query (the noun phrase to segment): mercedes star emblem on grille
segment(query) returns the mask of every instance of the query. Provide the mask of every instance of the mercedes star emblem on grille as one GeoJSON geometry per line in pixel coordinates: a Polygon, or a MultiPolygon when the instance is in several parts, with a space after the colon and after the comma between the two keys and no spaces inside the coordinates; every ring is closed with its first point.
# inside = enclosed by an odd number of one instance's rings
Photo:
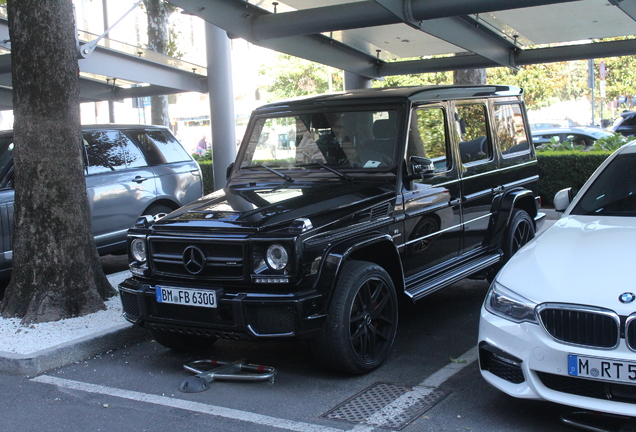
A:
{"type": "Polygon", "coordinates": [[[191,274],[195,275],[201,273],[205,267],[205,256],[202,250],[195,246],[189,246],[184,250],[183,257],[183,263],[186,270],[191,274]]]}
{"type": "Polygon", "coordinates": [[[619,302],[627,304],[627,303],[631,303],[636,299],[636,295],[635,294],[630,292],[628,292],[621,294],[619,297],[619,302]]]}

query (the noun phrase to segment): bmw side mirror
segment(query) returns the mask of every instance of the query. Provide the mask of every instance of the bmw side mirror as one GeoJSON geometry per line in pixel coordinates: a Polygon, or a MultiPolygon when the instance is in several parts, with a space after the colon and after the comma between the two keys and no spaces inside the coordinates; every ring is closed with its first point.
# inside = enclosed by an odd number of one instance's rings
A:
{"type": "Polygon", "coordinates": [[[567,188],[561,190],[555,194],[553,201],[555,210],[560,212],[564,212],[572,201],[573,195],[572,188],[567,188]]]}
{"type": "Polygon", "coordinates": [[[425,180],[434,177],[435,167],[433,162],[429,159],[417,156],[410,156],[409,161],[413,175],[414,176],[421,177],[422,180],[425,180]]]}

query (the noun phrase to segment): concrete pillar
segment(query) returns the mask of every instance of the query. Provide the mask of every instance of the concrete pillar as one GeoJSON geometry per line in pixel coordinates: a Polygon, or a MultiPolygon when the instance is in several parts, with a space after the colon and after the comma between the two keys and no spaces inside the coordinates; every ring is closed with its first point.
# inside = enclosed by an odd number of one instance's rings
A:
{"type": "Polygon", "coordinates": [[[358,89],[366,89],[372,87],[372,80],[370,79],[351,72],[345,71],[344,74],[344,87],[345,91],[353,90],[358,89]]]}
{"type": "Polygon", "coordinates": [[[214,190],[222,189],[226,184],[226,170],[229,164],[235,161],[236,153],[235,119],[231,59],[230,41],[225,31],[207,22],[205,23],[206,37],[207,73],[211,123],[212,153],[214,168],[214,190]]]}

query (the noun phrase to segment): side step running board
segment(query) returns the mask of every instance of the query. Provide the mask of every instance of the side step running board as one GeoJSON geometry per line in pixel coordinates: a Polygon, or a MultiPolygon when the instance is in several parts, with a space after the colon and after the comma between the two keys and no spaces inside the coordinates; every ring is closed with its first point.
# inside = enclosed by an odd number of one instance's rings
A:
{"type": "Polygon", "coordinates": [[[415,301],[437,290],[452,284],[477,272],[493,265],[500,261],[501,257],[501,253],[495,253],[468,262],[458,267],[454,267],[449,270],[423,282],[408,288],[405,292],[413,301],[415,301]]]}

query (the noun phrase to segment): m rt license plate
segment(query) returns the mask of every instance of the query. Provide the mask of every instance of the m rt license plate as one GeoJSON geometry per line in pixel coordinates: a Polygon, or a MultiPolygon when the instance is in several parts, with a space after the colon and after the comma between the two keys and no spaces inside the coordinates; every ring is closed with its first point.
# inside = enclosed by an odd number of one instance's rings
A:
{"type": "Polygon", "coordinates": [[[568,354],[568,375],[600,380],[636,384],[636,362],[631,362],[622,360],[592,357],[568,354]]]}
{"type": "Polygon", "coordinates": [[[212,308],[217,308],[217,295],[216,291],[202,290],[183,288],[160,286],[156,286],[156,301],[159,303],[166,303],[184,305],[212,308]]]}

